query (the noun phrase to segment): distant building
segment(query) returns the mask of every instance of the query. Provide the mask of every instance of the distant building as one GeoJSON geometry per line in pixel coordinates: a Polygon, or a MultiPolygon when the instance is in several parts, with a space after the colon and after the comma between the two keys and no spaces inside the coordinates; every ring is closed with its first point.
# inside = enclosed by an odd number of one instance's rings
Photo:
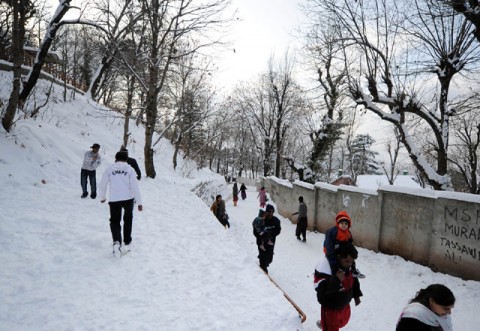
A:
{"type": "Polygon", "coordinates": [[[348,185],[353,186],[354,184],[353,179],[348,175],[343,175],[339,177],[330,184],[338,186],[341,185],[348,185]]]}
{"type": "MultiPolygon", "coordinates": [[[[47,55],[45,57],[45,65],[50,68],[57,70],[59,70],[56,65],[60,66],[64,63],[62,58],[59,52],[52,51],[48,51],[47,55]]],[[[29,46],[23,46],[24,54],[24,64],[28,66],[33,66],[36,57],[40,50],[38,48],[29,46]]]]}

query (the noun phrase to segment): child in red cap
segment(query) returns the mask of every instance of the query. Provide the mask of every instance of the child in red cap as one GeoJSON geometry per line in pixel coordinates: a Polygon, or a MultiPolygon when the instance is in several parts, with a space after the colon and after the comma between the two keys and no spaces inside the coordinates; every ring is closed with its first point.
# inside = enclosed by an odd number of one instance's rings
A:
{"type": "MultiPolygon", "coordinates": [[[[335,218],[336,225],[332,228],[328,229],[325,235],[324,246],[324,252],[330,264],[331,268],[334,273],[338,270],[338,262],[336,258],[335,250],[339,247],[340,243],[344,242],[348,242],[353,243],[353,239],[350,229],[352,222],[350,217],[346,211],[340,211],[335,218]]],[[[355,264],[352,266],[353,272],[353,277],[364,278],[366,277],[358,270],[355,265],[355,264]]]]}

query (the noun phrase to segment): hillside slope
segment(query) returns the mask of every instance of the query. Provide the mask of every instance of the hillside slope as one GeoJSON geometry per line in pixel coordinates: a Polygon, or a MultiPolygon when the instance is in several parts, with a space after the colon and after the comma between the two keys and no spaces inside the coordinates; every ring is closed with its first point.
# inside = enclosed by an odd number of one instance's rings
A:
{"type": "MultiPolygon", "coordinates": [[[[181,163],[175,172],[171,167],[173,147],[163,139],[156,148],[155,163],[158,176],[154,179],[143,178],[140,183],[145,210],[134,214],[133,237],[133,251],[122,258],[112,258],[108,205],[92,199],[80,199],[80,170],[84,153],[94,143],[100,143],[103,162],[97,172],[97,183],[108,164],[112,163],[121,143],[123,120],[120,115],[77,95],[75,102],[61,103],[61,89],[57,88],[51,95],[48,107],[42,110],[37,119],[21,118],[11,132],[0,131],[0,173],[2,184],[0,196],[1,217],[0,228],[0,298],[0,330],[240,330],[293,330],[301,327],[296,312],[259,269],[250,266],[244,251],[218,223],[209,210],[208,206],[191,191],[200,182],[209,182],[207,196],[225,191],[226,186],[222,177],[205,170],[198,171],[195,164],[189,162],[181,163]]],[[[143,129],[131,122],[132,133],[128,149],[143,168],[143,129]]],[[[38,103],[48,86],[42,81],[34,97],[38,103]]],[[[2,85],[0,97],[8,100],[8,90],[2,85]]],[[[9,75],[0,71],[0,82],[10,81],[9,75]]]]}

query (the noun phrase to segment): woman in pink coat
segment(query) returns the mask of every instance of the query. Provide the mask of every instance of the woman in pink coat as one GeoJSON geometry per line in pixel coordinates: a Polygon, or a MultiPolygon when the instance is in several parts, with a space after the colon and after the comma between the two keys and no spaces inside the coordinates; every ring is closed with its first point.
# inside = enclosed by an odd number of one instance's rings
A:
{"type": "Polygon", "coordinates": [[[262,186],[257,197],[258,198],[259,198],[260,203],[260,207],[263,208],[265,207],[267,199],[266,194],[265,188],[262,186]]]}

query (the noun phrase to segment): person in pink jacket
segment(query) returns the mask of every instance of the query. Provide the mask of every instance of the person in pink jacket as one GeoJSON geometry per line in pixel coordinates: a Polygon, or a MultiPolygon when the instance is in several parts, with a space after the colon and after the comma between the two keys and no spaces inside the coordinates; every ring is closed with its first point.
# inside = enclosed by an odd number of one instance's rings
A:
{"type": "Polygon", "coordinates": [[[259,198],[261,208],[265,208],[266,203],[267,199],[266,194],[265,187],[262,186],[257,197],[258,198],[259,198]]]}

